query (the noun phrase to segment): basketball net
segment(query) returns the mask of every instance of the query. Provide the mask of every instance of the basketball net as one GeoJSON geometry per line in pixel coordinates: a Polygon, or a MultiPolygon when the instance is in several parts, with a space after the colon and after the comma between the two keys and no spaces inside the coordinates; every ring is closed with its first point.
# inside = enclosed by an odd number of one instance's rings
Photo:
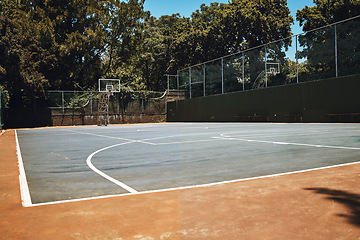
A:
{"type": "Polygon", "coordinates": [[[113,96],[113,93],[111,88],[109,88],[107,92],[107,97],[110,98],[110,96],[113,96]]]}

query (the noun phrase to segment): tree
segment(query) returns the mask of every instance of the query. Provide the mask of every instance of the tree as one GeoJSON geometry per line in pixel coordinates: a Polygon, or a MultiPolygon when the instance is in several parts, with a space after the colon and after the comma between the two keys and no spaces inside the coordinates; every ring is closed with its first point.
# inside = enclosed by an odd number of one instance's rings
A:
{"type": "Polygon", "coordinates": [[[114,70],[113,66],[130,65],[128,61],[137,49],[141,27],[144,15],[143,8],[143,0],[130,0],[126,2],[118,0],[103,1],[93,0],[45,0],[24,1],[2,0],[0,4],[1,30],[0,50],[4,57],[0,61],[0,79],[8,91],[12,99],[20,105],[26,104],[20,98],[29,104],[38,98],[45,100],[45,90],[51,89],[74,90],[94,89],[97,83],[97,79],[114,70]],[[113,59],[116,59],[115,65],[113,59]]]}
{"type": "Polygon", "coordinates": [[[312,0],[317,5],[313,7],[304,6],[306,7],[301,10],[297,10],[296,19],[300,22],[300,26],[302,26],[304,32],[310,31],[310,30],[328,25],[332,23],[338,22],[360,14],[360,0],[312,0]]]}
{"type": "Polygon", "coordinates": [[[166,78],[166,74],[172,74],[176,72],[181,63],[188,59],[179,57],[179,52],[177,52],[179,45],[177,45],[179,38],[181,38],[181,32],[188,26],[189,20],[188,18],[183,18],[178,14],[174,14],[170,16],[165,15],[157,19],[153,17],[149,18],[145,23],[141,52],[139,60],[139,66],[144,74],[144,79],[148,89],[157,90],[162,90],[167,87],[166,78]]]}
{"type": "Polygon", "coordinates": [[[145,88],[142,75],[139,68],[136,65],[141,50],[140,45],[142,41],[142,34],[144,26],[144,23],[149,15],[149,13],[143,10],[144,0],[130,0],[126,2],[117,0],[112,0],[108,6],[109,12],[105,16],[104,22],[107,27],[106,50],[103,63],[104,69],[104,76],[110,78],[122,78],[122,83],[130,87],[142,89],[145,88]]]}
{"type": "MultiPolygon", "coordinates": [[[[0,61],[0,79],[14,100],[19,96],[31,105],[32,99],[45,99],[45,91],[49,89],[75,90],[94,89],[99,77],[114,78],[122,78],[122,83],[134,89],[163,90],[166,86],[165,74],[174,74],[177,70],[190,65],[216,58],[277,39],[290,36],[290,27],[292,20],[285,0],[234,0],[226,4],[213,3],[208,6],[203,5],[188,18],[180,17],[179,13],[157,19],[143,10],[144,0],[33,0],[2,0],[0,4],[1,30],[0,50],[4,57],[0,61]]],[[[282,48],[290,45],[290,40],[281,43],[277,48],[269,49],[275,57],[282,57],[282,48]]],[[[18,104],[25,104],[21,100],[18,104]]]]}
{"type": "MultiPolygon", "coordinates": [[[[316,6],[312,7],[306,7],[302,10],[298,10],[296,17],[306,34],[299,37],[300,46],[304,48],[298,56],[307,59],[307,68],[316,78],[331,77],[335,77],[335,27],[331,26],[325,27],[325,26],[356,16],[360,14],[360,0],[314,0],[316,6]]],[[[360,54],[359,35],[360,31],[359,27],[359,18],[351,21],[345,22],[337,25],[336,32],[338,53],[338,65],[342,71],[340,74],[349,74],[356,73],[360,65],[360,54]]]]}
{"type": "Polygon", "coordinates": [[[45,91],[50,84],[44,75],[43,70],[46,69],[51,69],[53,59],[53,55],[45,50],[42,46],[42,39],[38,38],[39,32],[43,30],[41,26],[34,27],[28,22],[22,21],[22,30],[16,21],[10,20],[7,16],[0,15],[0,29],[1,33],[0,46],[0,50],[2,57],[0,61],[0,84],[4,86],[4,87],[11,97],[10,105],[16,106],[33,105],[37,98],[44,99],[45,91]]]}
{"type": "MultiPolygon", "coordinates": [[[[223,56],[279,39],[291,36],[290,26],[293,22],[286,0],[276,1],[263,1],[247,0],[241,1],[235,0],[227,4],[211,3],[208,7],[204,4],[192,14],[190,18],[182,18],[178,15],[164,16],[159,19],[152,20],[151,26],[154,30],[155,39],[149,34],[145,37],[147,43],[156,43],[159,48],[167,49],[171,56],[157,55],[154,59],[154,55],[148,56],[153,62],[153,66],[160,63],[158,56],[161,60],[161,64],[168,64],[162,68],[164,73],[156,75],[158,78],[165,73],[172,74],[176,73],[176,70],[223,56]]],[[[273,57],[284,58],[283,48],[288,47],[291,43],[291,39],[282,42],[272,49],[267,50],[273,52],[273,57]]],[[[156,49],[153,44],[151,49],[156,49]]]]}
{"type": "Polygon", "coordinates": [[[99,51],[102,46],[101,40],[102,35],[98,32],[98,26],[92,18],[94,16],[92,7],[96,1],[63,1],[50,0],[46,1],[6,1],[1,3],[1,14],[4,29],[12,29],[12,31],[3,31],[3,40],[9,39],[13,44],[7,46],[6,52],[13,52],[18,57],[10,56],[15,60],[6,68],[17,68],[18,78],[13,78],[8,71],[3,78],[11,96],[12,102],[17,102],[18,106],[33,105],[37,98],[45,101],[45,90],[50,89],[72,89],[77,85],[94,85],[89,79],[93,80],[99,76],[101,61],[99,51]]]}

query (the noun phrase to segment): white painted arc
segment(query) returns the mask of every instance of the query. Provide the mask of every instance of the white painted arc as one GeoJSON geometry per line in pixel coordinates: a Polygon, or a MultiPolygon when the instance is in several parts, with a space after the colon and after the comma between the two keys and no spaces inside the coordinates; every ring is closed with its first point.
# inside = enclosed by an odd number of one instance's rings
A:
{"type": "Polygon", "coordinates": [[[128,191],[131,193],[137,193],[139,192],[129,186],[111,177],[98,169],[93,165],[91,161],[93,156],[100,152],[107,150],[111,148],[123,145],[129,144],[134,142],[136,141],[130,141],[132,142],[127,142],[106,147],[98,150],[89,155],[86,161],[87,165],[96,173],[108,180],[119,186],[128,191]]]}

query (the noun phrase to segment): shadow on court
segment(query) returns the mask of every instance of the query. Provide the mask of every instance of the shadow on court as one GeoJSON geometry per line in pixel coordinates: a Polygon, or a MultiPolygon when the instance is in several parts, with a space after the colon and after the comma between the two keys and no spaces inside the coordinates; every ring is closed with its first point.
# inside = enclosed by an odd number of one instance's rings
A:
{"type": "Polygon", "coordinates": [[[325,188],[305,188],[305,190],[309,190],[313,191],[318,194],[328,195],[327,196],[327,200],[332,200],[341,204],[345,205],[351,212],[351,214],[338,214],[339,217],[342,217],[347,218],[350,223],[358,227],[360,227],[360,195],[358,194],[351,193],[346,191],[336,190],[325,188]]]}

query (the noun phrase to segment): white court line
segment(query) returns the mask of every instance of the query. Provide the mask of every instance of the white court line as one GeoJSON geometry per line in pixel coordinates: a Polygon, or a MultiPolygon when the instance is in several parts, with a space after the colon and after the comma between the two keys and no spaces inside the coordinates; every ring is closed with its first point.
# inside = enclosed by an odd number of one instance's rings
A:
{"type": "Polygon", "coordinates": [[[73,132],[74,133],[87,135],[96,136],[100,137],[113,139],[120,140],[128,141],[132,141],[134,140],[124,138],[114,137],[98,134],[91,133],[85,132],[74,131],[72,130],[64,129],[63,131],[73,132]]]}
{"type": "Polygon", "coordinates": [[[325,148],[337,149],[356,150],[360,150],[360,148],[356,147],[352,147],[336,146],[323,145],[307,144],[298,143],[284,142],[276,142],[272,141],[256,140],[246,139],[227,137],[212,137],[215,139],[231,140],[238,141],[252,142],[261,143],[265,143],[281,145],[287,145],[304,146],[308,147],[325,148]]]}
{"type": "Polygon", "coordinates": [[[144,141],[145,140],[135,140],[124,138],[108,136],[99,134],[95,134],[86,132],[81,132],[69,130],[63,130],[66,131],[71,132],[79,134],[89,135],[94,136],[106,138],[112,139],[121,140],[132,142],[137,142],[145,144],[153,145],[157,145],[156,144],[144,141]]]}
{"type": "MultiPolygon", "coordinates": [[[[222,134],[220,134],[220,136],[225,137],[232,137],[224,134],[239,134],[241,135],[236,137],[242,139],[247,138],[245,139],[259,137],[265,138],[276,137],[297,136],[306,136],[317,135],[322,134],[320,135],[331,134],[344,133],[343,129],[340,129],[336,131],[324,131],[320,130],[316,131],[310,131],[303,133],[297,133],[297,132],[285,134],[275,134],[273,132],[270,136],[269,133],[265,133],[253,134],[247,133],[249,134],[244,134],[244,131],[235,131],[222,134]]],[[[355,129],[353,128],[346,128],[349,129],[355,129]]]]}
{"type": "Polygon", "coordinates": [[[30,194],[29,190],[26,176],[23,162],[18,139],[17,130],[15,130],[16,147],[17,151],[18,162],[19,172],[20,194],[21,193],[22,204],[25,208],[26,207],[32,206],[32,203],[30,194]]]}
{"type": "Polygon", "coordinates": [[[282,173],[262,176],[247,178],[212,183],[195,185],[188,186],[163,189],[147,191],[133,193],[121,194],[108,195],[86,198],[74,199],[68,200],[56,201],[43,203],[33,204],[28,207],[33,207],[51,205],[78,202],[84,201],[104,199],[118,197],[122,197],[148,194],[175,191],[188,189],[192,189],[208,187],[221,185],[226,184],[243,182],[253,180],[265,179],[270,178],[276,177],[296,174],[309,172],[328,169],[347,166],[353,165],[360,164],[360,162],[354,162],[350,163],[342,164],[315,168],[302,170],[282,173]]]}
{"type": "Polygon", "coordinates": [[[213,138],[213,139],[200,140],[196,140],[190,141],[192,140],[186,141],[173,142],[163,143],[159,143],[153,145],[165,145],[178,144],[193,143],[208,142],[217,140],[221,140],[222,139],[217,139],[213,138]]]}
{"type": "Polygon", "coordinates": [[[106,147],[96,151],[89,155],[86,161],[87,165],[96,173],[108,180],[119,186],[128,191],[131,193],[137,193],[139,192],[129,186],[113,178],[99,170],[93,165],[91,161],[92,157],[98,153],[111,148],[123,145],[129,144],[134,142],[136,141],[130,141],[132,142],[121,143],[106,147]]]}

